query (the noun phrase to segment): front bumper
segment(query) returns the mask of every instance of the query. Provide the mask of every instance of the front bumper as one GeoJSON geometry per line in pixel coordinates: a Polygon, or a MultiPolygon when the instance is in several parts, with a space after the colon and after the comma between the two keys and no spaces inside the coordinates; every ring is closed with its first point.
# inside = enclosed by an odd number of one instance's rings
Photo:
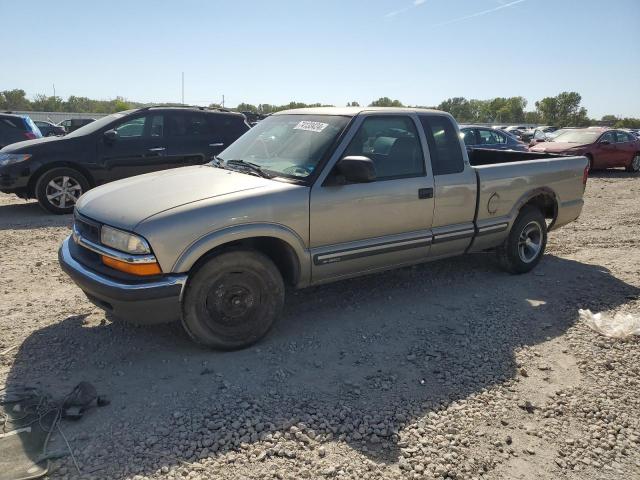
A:
{"type": "Polygon", "coordinates": [[[83,291],[91,302],[115,316],[133,324],[144,325],[166,323],[179,319],[181,314],[180,303],[182,292],[187,278],[186,274],[166,275],[159,279],[134,281],[126,281],[112,278],[88,268],[73,258],[70,249],[70,244],[73,240],[70,235],[62,244],[58,253],[59,262],[62,268],[83,291]]]}

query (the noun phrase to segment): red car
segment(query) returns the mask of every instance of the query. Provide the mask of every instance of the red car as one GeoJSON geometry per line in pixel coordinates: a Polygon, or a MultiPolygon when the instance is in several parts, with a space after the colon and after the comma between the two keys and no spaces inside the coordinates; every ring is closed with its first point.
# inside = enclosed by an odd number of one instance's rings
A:
{"type": "Polygon", "coordinates": [[[540,143],[529,149],[534,152],[544,152],[586,156],[589,160],[590,169],[603,169],[617,167],[625,167],[628,172],[640,172],[640,140],[629,133],[619,130],[600,128],[571,129],[555,137],[552,141],[540,143]]]}

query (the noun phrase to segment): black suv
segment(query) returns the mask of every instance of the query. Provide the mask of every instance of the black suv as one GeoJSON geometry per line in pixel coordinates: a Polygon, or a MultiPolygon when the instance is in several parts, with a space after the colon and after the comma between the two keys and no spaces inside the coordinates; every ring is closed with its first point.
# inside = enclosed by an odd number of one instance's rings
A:
{"type": "Polygon", "coordinates": [[[250,128],[242,114],[221,110],[215,110],[196,107],[148,107],[140,109],[121,112],[101,118],[63,137],[50,137],[13,144],[0,150],[0,191],[15,194],[23,198],[37,198],[41,206],[50,212],[58,214],[70,213],[81,194],[93,187],[112,181],[140,174],[176,167],[207,163],[250,128]]]}

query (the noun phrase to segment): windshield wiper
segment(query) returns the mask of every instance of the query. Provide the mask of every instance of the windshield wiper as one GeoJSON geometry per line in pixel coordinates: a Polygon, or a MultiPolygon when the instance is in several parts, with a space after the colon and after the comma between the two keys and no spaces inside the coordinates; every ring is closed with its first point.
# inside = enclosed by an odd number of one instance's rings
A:
{"type": "Polygon", "coordinates": [[[264,178],[272,178],[272,176],[266,172],[257,164],[243,160],[239,159],[233,159],[224,161],[224,165],[231,166],[239,166],[255,174],[264,178]]]}

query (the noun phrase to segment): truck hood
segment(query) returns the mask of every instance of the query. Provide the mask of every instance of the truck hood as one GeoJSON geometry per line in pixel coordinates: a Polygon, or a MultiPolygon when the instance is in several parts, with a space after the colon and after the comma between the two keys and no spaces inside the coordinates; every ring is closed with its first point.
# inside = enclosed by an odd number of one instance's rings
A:
{"type": "Polygon", "coordinates": [[[582,147],[586,147],[587,145],[575,143],[559,142],[543,142],[533,147],[531,147],[531,151],[545,152],[554,153],[558,153],[566,151],[573,148],[582,147]]]}
{"type": "Polygon", "coordinates": [[[242,173],[202,165],[166,170],[132,177],[107,184],[89,191],[80,198],[76,206],[77,212],[92,219],[125,230],[133,231],[140,222],[158,213],[190,203],[214,197],[222,196],[253,189],[264,189],[277,187],[280,182],[242,173]]]}

